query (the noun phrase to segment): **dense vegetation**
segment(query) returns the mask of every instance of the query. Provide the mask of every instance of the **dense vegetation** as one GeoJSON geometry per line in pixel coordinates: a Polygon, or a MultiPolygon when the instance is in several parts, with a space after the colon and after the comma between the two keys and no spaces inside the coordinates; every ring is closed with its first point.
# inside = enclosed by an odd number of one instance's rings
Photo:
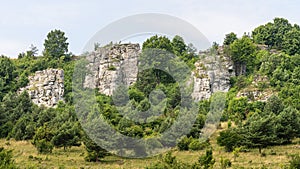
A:
{"type": "MultiPolygon", "coordinates": [[[[235,159],[240,151],[247,151],[247,149],[258,148],[260,154],[264,154],[262,149],[266,147],[291,144],[294,139],[300,137],[300,29],[298,25],[292,25],[284,18],[275,18],[274,21],[258,27],[249,35],[245,35],[240,38],[233,32],[226,35],[223,46],[225,55],[229,56],[233,60],[236,70],[236,77],[231,78],[231,88],[226,97],[226,106],[221,120],[227,122],[228,128],[221,131],[216,142],[227,151],[235,153],[235,159]],[[256,77],[267,77],[267,81],[258,82],[257,87],[259,91],[271,90],[271,96],[266,102],[257,100],[250,94],[245,97],[236,97],[239,91],[249,88],[256,77]]],[[[39,153],[51,153],[54,148],[62,148],[66,150],[74,146],[81,146],[83,143],[86,150],[85,161],[99,161],[110,154],[88,137],[78,121],[73,103],[72,82],[73,71],[77,57],[68,52],[68,43],[64,33],[59,30],[50,31],[44,44],[43,56],[37,56],[37,47],[31,46],[30,50],[19,54],[18,59],[10,59],[4,56],[0,57],[0,138],[20,140],[29,140],[36,148],[39,153]],[[60,102],[56,108],[39,107],[33,104],[26,92],[16,94],[19,88],[26,86],[28,82],[28,76],[39,70],[43,70],[49,68],[59,68],[65,71],[65,102],[60,102]]],[[[144,112],[149,109],[151,103],[160,103],[159,97],[151,97],[151,91],[156,90],[163,91],[166,97],[166,110],[155,120],[145,123],[129,120],[121,115],[115,105],[113,98],[96,92],[97,110],[116,130],[125,135],[132,137],[150,139],[160,134],[173,124],[179,112],[181,98],[179,84],[169,75],[163,71],[156,69],[151,69],[139,72],[137,82],[129,88],[128,94],[131,105],[138,111],[144,112]]],[[[157,163],[147,168],[212,168],[215,162],[209,140],[198,140],[210,108],[211,100],[203,100],[198,103],[197,117],[191,131],[185,136],[177,140],[177,149],[181,151],[196,151],[206,149],[206,154],[200,157],[196,163],[190,164],[178,160],[169,152],[157,163]]],[[[187,45],[180,36],[176,36],[171,40],[166,37],[153,36],[143,43],[143,51],[153,48],[169,52],[177,56],[187,64],[190,69],[195,69],[194,64],[199,58],[192,45],[187,45]]],[[[0,156],[0,168],[16,168],[15,164],[11,157],[11,151],[1,149],[0,156]]],[[[293,155],[291,160],[290,169],[299,167],[299,155],[293,155]]],[[[232,162],[228,159],[222,159],[222,168],[230,167],[232,162]]],[[[120,99],[124,91],[120,90],[114,95],[120,99]]],[[[168,139],[155,144],[168,144],[168,139]]],[[[216,43],[211,49],[220,50],[216,43]]],[[[94,112],[88,112],[90,116],[99,115],[94,112]]]]}

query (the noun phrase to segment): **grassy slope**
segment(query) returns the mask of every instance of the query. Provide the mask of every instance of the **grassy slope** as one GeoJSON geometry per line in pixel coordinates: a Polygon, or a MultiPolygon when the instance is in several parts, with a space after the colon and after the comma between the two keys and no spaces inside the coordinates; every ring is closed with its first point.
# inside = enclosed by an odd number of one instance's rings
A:
{"type": "MultiPolygon", "coordinates": [[[[13,149],[13,151],[16,163],[22,168],[28,168],[31,166],[35,166],[39,168],[89,168],[122,169],[122,168],[127,169],[142,168],[151,164],[159,160],[160,157],[154,157],[146,159],[127,159],[113,156],[107,157],[102,161],[97,163],[89,163],[84,161],[84,155],[85,151],[83,146],[79,147],[73,147],[66,152],[62,149],[54,149],[53,153],[48,155],[38,154],[35,148],[27,141],[9,141],[10,145],[7,145],[8,141],[2,139],[0,141],[0,145],[8,149],[13,149]],[[33,158],[29,158],[29,156],[33,156],[33,158]]],[[[219,130],[211,137],[211,142],[214,151],[213,154],[216,161],[214,168],[220,168],[220,161],[221,157],[230,159],[232,162],[232,168],[238,168],[242,167],[249,168],[254,168],[261,167],[264,165],[269,168],[281,168],[285,164],[287,164],[288,159],[287,154],[291,154],[300,153],[300,150],[296,144],[272,147],[262,150],[266,153],[266,157],[261,157],[257,149],[254,149],[249,152],[245,153],[240,152],[236,161],[233,161],[233,154],[231,153],[224,152],[223,148],[216,145],[216,140],[219,130]],[[271,155],[271,151],[276,152],[276,155],[271,155]]],[[[182,152],[174,150],[173,154],[180,160],[186,162],[196,162],[199,156],[205,152],[203,151],[190,152],[188,151],[182,152]]],[[[294,142],[300,143],[299,139],[294,142]]]]}

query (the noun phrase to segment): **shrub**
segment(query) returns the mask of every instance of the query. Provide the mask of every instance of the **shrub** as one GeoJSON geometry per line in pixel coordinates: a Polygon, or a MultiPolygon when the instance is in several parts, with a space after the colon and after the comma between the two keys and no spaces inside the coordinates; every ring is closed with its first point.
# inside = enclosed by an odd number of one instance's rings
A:
{"type": "Polygon", "coordinates": [[[291,160],[289,162],[289,167],[287,168],[292,169],[299,169],[300,167],[300,155],[298,154],[293,155],[289,156],[291,157],[291,160]]]}
{"type": "Polygon", "coordinates": [[[189,137],[189,138],[186,136],[184,136],[177,144],[177,146],[180,151],[184,151],[189,149],[189,146],[193,139],[191,138],[193,137],[189,137]]]}
{"type": "Polygon", "coordinates": [[[52,143],[48,141],[47,141],[44,139],[36,141],[35,145],[39,153],[52,153],[53,147],[54,147],[52,143]]]}
{"type": "Polygon", "coordinates": [[[192,140],[188,147],[190,151],[191,150],[202,150],[206,148],[207,146],[208,148],[209,143],[204,141],[202,141],[198,139],[192,139],[192,140]]]}
{"type": "Polygon", "coordinates": [[[214,162],[215,164],[215,159],[213,157],[212,149],[208,149],[210,150],[206,150],[206,153],[204,155],[200,156],[198,161],[201,166],[203,166],[204,169],[213,168],[214,162]]]}
{"type": "Polygon", "coordinates": [[[221,163],[221,167],[222,169],[226,169],[227,167],[231,167],[232,164],[230,160],[229,159],[225,159],[221,158],[220,163],[221,163]]]}
{"type": "Polygon", "coordinates": [[[11,150],[5,150],[2,146],[0,149],[0,168],[3,169],[15,169],[18,167],[15,164],[14,160],[11,158],[13,157],[12,152],[11,150]]]}

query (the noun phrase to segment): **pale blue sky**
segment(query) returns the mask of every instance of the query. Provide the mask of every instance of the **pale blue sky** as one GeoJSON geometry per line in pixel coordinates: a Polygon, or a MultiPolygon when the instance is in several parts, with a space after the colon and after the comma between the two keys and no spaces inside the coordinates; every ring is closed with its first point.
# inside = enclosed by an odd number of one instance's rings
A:
{"type": "Polygon", "coordinates": [[[18,53],[23,52],[29,48],[30,44],[37,46],[40,52],[43,50],[43,42],[48,32],[53,29],[60,29],[66,32],[70,45],[69,50],[76,54],[80,54],[88,40],[99,30],[112,22],[127,16],[144,13],[160,13],[175,16],[185,20],[197,27],[211,42],[216,41],[222,43],[225,34],[232,31],[237,33],[240,37],[244,32],[248,32],[257,26],[272,20],[275,17],[282,17],[286,18],[292,23],[296,23],[300,24],[300,1],[292,0],[288,1],[278,0],[253,0],[249,1],[235,0],[209,0],[205,1],[199,0],[134,0],[122,1],[110,0],[106,1],[98,0],[30,0],[22,1],[12,0],[10,1],[2,1],[0,8],[0,53],[12,57],[16,57],[18,53]]]}

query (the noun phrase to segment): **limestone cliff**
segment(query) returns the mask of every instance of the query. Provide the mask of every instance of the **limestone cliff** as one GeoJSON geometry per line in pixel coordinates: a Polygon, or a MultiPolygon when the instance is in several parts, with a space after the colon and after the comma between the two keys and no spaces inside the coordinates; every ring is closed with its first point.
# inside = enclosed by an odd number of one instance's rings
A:
{"type": "Polygon", "coordinates": [[[40,106],[43,105],[47,107],[54,107],[61,100],[63,100],[64,90],[64,72],[63,70],[53,69],[48,69],[46,70],[34,72],[36,73],[32,76],[29,76],[29,84],[25,87],[20,89],[19,92],[27,91],[29,95],[33,102],[34,103],[40,106]]]}
{"type": "Polygon", "coordinates": [[[113,45],[99,48],[95,51],[89,54],[86,58],[89,63],[87,67],[90,72],[85,78],[84,87],[91,88],[98,88],[101,93],[108,95],[112,95],[113,91],[116,87],[118,82],[124,84],[128,86],[135,82],[137,78],[138,70],[137,63],[138,65],[138,56],[140,53],[140,48],[139,44],[117,44],[113,45]]]}
{"type": "Polygon", "coordinates": [[[211,95],[215,92],[221,91],[222,92],[226,92],[229,90],[230,86],[230,77],[231,77],[235,76],[235,72],[234,70],[233,63],[229,57],[227,57],[220,53],[215,53],[215,54],[209,51],[205,51],[200,53],[200,60],[195,63],[196,68],[192,73],[194,81],[194,86],[192,95],[194,99],[199,100],[209,99],[211,95]]]}
{"type": "MultiPolygon", "coordinates": [[[[88,64],[88,69],[91,73],[85,77],[84,86],[90,88],[98,88],[101,93],[108,95],[112,95],[113,91],[117,85],[116,83],[121,82],[129,86],[136,81],[138,72],[138,56],[141,52],[138,44],[115,44],[115,45],[103,47],[91,53],[87,56],[88,64]],[[121,79],[117,79],[118,76],[121,79]]],[[[200,56],[200,60],[195,64],[196,68],[192,73],[194,81],[194,87],[192,95],[196,100],[208,99],[214,92],[221,91],[227,92],[230,87],[230,77],[234,76],[233,63],[229,58],[219,54],[213,55],[208,51],[201,53],[200,56]]]]}

